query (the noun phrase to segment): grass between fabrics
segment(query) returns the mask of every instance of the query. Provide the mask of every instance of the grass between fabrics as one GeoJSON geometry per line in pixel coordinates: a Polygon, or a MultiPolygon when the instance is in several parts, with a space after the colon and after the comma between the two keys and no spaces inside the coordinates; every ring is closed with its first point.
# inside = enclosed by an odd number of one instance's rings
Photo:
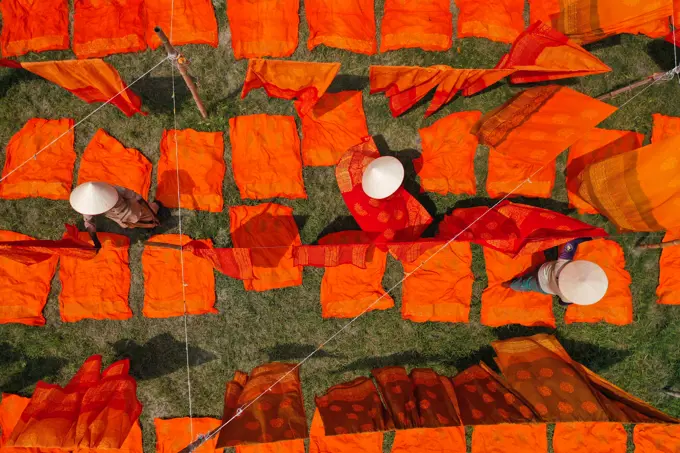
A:
{"type": "MultiPolygon", "coordinates": [[[[41,328],[12,325],[0,326],[0,390],[29,396],[38,379],[64,384],[88,355],[102,353],[107,363],[123,355],[131,356],[143,405],[144,450],[153,452],[155,439],[153,418],[188,416],[183,319],[149,319],[142,317],[143,285],[140,257],[147,233],[134,232],[130,258],[133,279],[129,302],[136,316],[126,322],[87,321],[71,324],[61,323],[58,311],[59,279],[55,277],[46,311],[48,326],[41,328]]],[[[218,315],[191,317],[188,321],[192,368],[191,377],[194,416],[220,417],[225,383],[237,369],[246,371],[269,360],[298,361],[345,324],[345,320],[321,320],[319,289],[323,269],[305,269],[303,286],[260,293],[244,292],[242,283],[216,273],[218,315]]],[[[367,314],[301,368],[308,417],[314,412],[313,397],[330,386],[369,373],[372,368],[390,365],[432,368],[449,376],[482,359],[491,364],[490,341],[551,330],[516,327],[493,329],[480,325],[480,294],[487,284],[481,248],[473,245],[475,282],[470,324],[414,323],[400,319],[400,287],[393,292],[397,309],[367,314]]],[[[680,416],[680,402],[660,393],[661,387],[680,384],[680,307],[656,306],[656,292],[659,251],[637,252],[632,248],[644,234],[616,238],[624,248],[634,296],[635,322],[629,326],[564,324],[562,308],[555,307],[559,325],[555,332],[573,357],[622,388],[676,416],[680,416]]],[[[487,112],[523,89],[504,82],[476,96],[457,99],[427,120],[422,117],[427,106],[422,104],[397,119],[391,117],[385,97],[368,95],[368,69],[370,64],[427,66],[440,63],[462,68],[492,68],[510,46],[481,39],[456,40],[448,53],[404,50],[368,57],[322,46],[311,53],[306,48],[307,25],[301,9],[300,44],[292,59],[310,61],[340,61],[343,67],[331,90],[362,89],[370,133],[382,136],[389,150],[399,157],[416,155],[417,130],[453,112],[478,109],[487,112]]],[[[295,115],[292,102],[268,98],[262,90],[253,91],[244,101],[239,98],[247,61],[234,61],[223,0],[215,0],[220,29],[220,47],[187,46],[184,50],[211,118],[202,121],[181,79],[177,79],[178,128],[228,132],[228,121],[232,116],[260,113],[295,115]]],[[[151,115],[127,119],[114,107],[105,107],[76,129],[76,152],[80,155],[97,129],[102,127],[128,147],[135,147],[156,164],[162,130],[173,128],[170,65],[164,65],[134,86],[151,115]]],[[[61,88],[26,72],[1,68],[0,73],[0,139],[3,162],[6,142],[31,118],[82,118],[94,109],[61,88]]],[[[608,74],[559,82],[594,97],[674,65],[672,45],[626,34],[588,47],[614,70],[608,74]]],[[[303,243],[312,243],[329,227],[341,229],[354,227],[337,187],[332,167],[304,168],[308,200],[274,200],[290,207],[303,219],[300,231],[303,243]]],[[[60,238],[63,224],[81,221],[65,201],[27,199],[14,201],[0,200],[0,228],[44,238],[60,238]]],[[[635,130],[651,136],[651,113],[680,116],[680,88],[676,81],[658,83],[603,123],[602,127],[635,130]]],[[[228,206],[259,203],[240,199],[232,174],[230,141],[225,140],[228,167],[224,183],[225,210],[221,214],[183,211],[183,230],[194,238],[211,238],[220,246],[230,246],[228,206]]],[[[475,197],[421,195],[439,219],[466,198],[485,198],[487,149],[479,147],[475,163],[479,189],[475,197]]],[[[129,83],[165,56],[163,50],[107,57],[129,83]]],[[[530,200],[534,204],[567,212],[563,170],[567,159],[565,153],[558,158],[557,184],[551,200],[530,200]]],[[[392,288],[403,276],[401,265],[390,257],[383,287],[392,288]]],[[[73,58],[71,52],[52,52],[24,57],[24,61],[73,58]]],[[[583,220],[615,232],[601,216],[582,216],[583,220]]],[[[100,230],[122,233],[110,223],[100,222],[100,230]]],[[[169,224],[169,232],[177,232],[176,212],[169,224]]],[[[375,2],[378,24],[382,13],[382,0],[375,2]]],[[[633,95],[625,94],[611,101],[620,105],[633,95]]],[[[662,234],[651,234],[649,241],[659,241],[662,234]]]]}

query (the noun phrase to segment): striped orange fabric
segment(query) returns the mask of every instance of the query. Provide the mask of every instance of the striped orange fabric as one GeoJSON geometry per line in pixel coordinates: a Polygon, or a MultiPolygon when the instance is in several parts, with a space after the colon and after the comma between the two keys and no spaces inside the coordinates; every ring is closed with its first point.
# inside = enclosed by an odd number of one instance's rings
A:
{"type": "Polygon", "coordinates": [[[547,453],[548,449],[547,440],[547,430],[545,424],[501,424],[497,425],[485,425],[475,426],[472,436],[472,453],[501,453],[516,452],[547,453]]]}
{"type": "Polygon", "coordinates": [[[174,45],[197,44],[206,44],[214,47],[218,47],[218,28],[215,14],[211,0],[144,0],[146,28],[146,41],[151,49],[156,49],[162,45],[160,40],[154,31],[155,26],[161,27],[174,45]]]}
{"type": "MultiPolygon", "coordinates": [[[[156,435],[156,453],[177,453],[186,447],[194,441],[197,434],[207,434],[221,425],[220,420],[211,418],[202,418],[196,417],[192,418],[184,417],[185,418],[165,419],[154,419],[156,435]],[[193,431],[194,437],[191,436],[193,431]]],[[[197,453],[220,453],[224,450],[216,448],[217,440],[217,436],[214,436],[199,447],[193,451],[197,453]]]]}
{"type": "Polygon", "coordinates": [[[326,436],[323,422],[317,408],[314,414],[310,430],[309,453],[383,453],[383,432],[377,432],[326,436]]]}
{"type": "Polygon", "coordinates": [[[298,439],[294,440],[268,443],[264,443],[249,445],[241,445],[235,447],[235,452],[238,453],[305,453],[304,439],[298,439]]]}
{"type": "Polygon", "coordinates": [[[675,453],[680,451],[680,425],[650,424],[639,424],[635,426],[633,439],[635,447],[635,453],[675,453]]]}
{"type": "Polygon", "coordinates": [[[67,50],[70,44],[69,35],[69,5],[67,0],[3,0],[0,4],[0,13],[2,14],[3,24],[0,36],[0,46],[3,57],[18,56],[31,52],[41,52],[49,50],[67,50]]]}
{"type": "Polygon", "coordinates": [[[445,51],[451,47],[453,30],[452,21],[452,14],[450,10],[450,0],[423,0],[416,2],[405,0],[386,0],[384,6],[384,13],[381,25],[381,38],[380,51],[384,52],[406,48],[419,48],[429,51],[445,51]]]}
{"type": "Polygon", "coordinates": [[[627,433],[622,423],[586,422],[584,423],[556,423],[553,438],[553,449],[554,453],[627,453],[627,433]]]}
{"type": "Polygon", "coordinates": [[[309,29],[309,37],[306,45],[310,51],[321,44],[331,47],[343,49],[358,53],[371,55],[376,53],[377,49],[374,0],[306,0],[305,5],[305,12],[309,29]]]}
{"type": "Polygon", "coordinates": [[[493,41],[511,43],[525,28],[523,15],[524,9],[524,0],[487,0],[483,2],[472,0],[454,0],[459,11],[457,19],[458,25],[457,38],[467,37],[486,38],[493,41]]]}
{"type": "MultiPolygon", "coordinates": [[[[659,284],[656,290],[657,300],[657,304],[668,305],[680,305],[680,247],[674,246],[663,248],[659,264],[660,271],[659,274],[659,284]]],[[[666,232],[663,241],[666,242],[680,239],[680,231],[676,230],[666,232]]]]}
{"type": "Polygon", "coordinates": [[[464,427],[460,426],[458,427],[432,428],[418,428],[396,431],[391,452],[392,453],[466,453],[466,440],[464,427]]]}
{"type": "Polygon", "coordinates": [[[657,114],[652,114],[653,124],[651,143],[658,143],[666,139],[680,135],[680,117],[676,117],[668,116],[656,113],[657,114]]]}
{"type": "Polygon", "coordinates": [[[498,152],[493,148],[489,148],[488,166],[486,188],[487,194],[492,198],[499,198],[508,194],[536,198],[550,198],[555,184],[556,163],[553,161],[546,163],[544,169],[540,164],[528,163],[518,159],[512,159],[498,152]]]}
{"type": "Polygon", "coordinates": [[[299,0],[258,0],[254,2],[250,0],[227,0],[227,14],[231,35],[231,44],[235,59],[268,57],[287,57],[292,55],[296,49],[298,44],[299,10],[300,4],[299,0]]]}

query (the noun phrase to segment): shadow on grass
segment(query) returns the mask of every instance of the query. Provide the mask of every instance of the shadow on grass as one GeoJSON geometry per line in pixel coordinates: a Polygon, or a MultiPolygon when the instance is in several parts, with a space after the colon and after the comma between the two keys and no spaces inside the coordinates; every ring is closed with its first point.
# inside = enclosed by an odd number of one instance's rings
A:
{"type": "Polygon", "coordinates": [[[56,357],[42,357],[36,358],[28,357],[21,351],[17,351],[10,343],[0,343],[0,366],[6,367],[17,362],[22,362],[22,370],[11,376],[5,381],[0,383],[0,387],[3,391],[11,393],[17,393],[36,384],[38,381],[56,377],[61,369],[67,364],[66,360],[56,357]]]}
{"type": "MultiPolygon", "coordinates": [[[[301,359],[308,357],[312,352],[316,350],[317,346],[310,344],[303,344],[285,343],[283,344],[278,344],[269,348],[262,349],[261,352],[267,354],[270,361],[283,361],[301,359]]],[[[330,353],[323,349],[314,354],[314,357],[319,358],[342,358],[345,356],[330,353]]]]}
{"type": "MultiPolygon", "coordinates": [[[[148,75],[134,85],[134,91],[142,97],[143,105],[152,113],[167,113],[172,114],[173,110],[173,98],[167,93],[172,93],[172,77],[148,77],[148,75]]],[[[175,82],[175,92],[176,104],[179,106],[191,95],[185,83],[181,78],[177,78],[175,82]]]]}
{"type": "Polygon", "coordinates": [[[343,74],[338,74],[333,80],[326,92],[331,93],[335,93],[348,90],[361,91],[368,85],[369,79],[367,76],[363,76],[343,74]]]}
{"type": "Polygon", "coordinates": [[[338,216],[320,232],[315,242],[316,243],[322,238],[330,234],[345,231],[359,231],[361,230],[358,224],[355,219],[351,216],[338,216]]]}
{"type": "Polygon", "coordinates": [[[43,80],[42,78],[28,71],[21,69],[10,69],[10,70],[7,76],[0,78],[0,97],[4,97],[8,92],[12,86],[17,85],[24,81],[37,80],[43,80]]]}
{"type": "Polygon", "coordinates": [[[673,44],[661,39],[654,39],[647,46],[647,51],[649,55],[663,71],[669,71],[675,67],[673,44]]]}

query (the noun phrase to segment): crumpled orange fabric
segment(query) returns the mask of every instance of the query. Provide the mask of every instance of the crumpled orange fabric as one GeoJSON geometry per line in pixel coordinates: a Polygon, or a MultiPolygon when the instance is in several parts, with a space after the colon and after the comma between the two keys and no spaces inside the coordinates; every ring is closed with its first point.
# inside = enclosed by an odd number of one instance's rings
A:
{"type": "Polygon", "coordinates": [[[500,424],[496,425],[481,425],[475,426],[472,436],[472,453],[503,453],[516,452],[547,453],[548,449],[547,440],[547,430],[545,424],[500,424]]]}
{"type": "Polygon", "coordinates": [[[147,46],[144,35],[145,31],[143,16],[143,0],[74,0],[74,24],[73,51],[77,58],[88,58],[101,57],[118,53],[139,52],[145,50],[147,46]]]}
{"type": "Polygon", "coordinates": [[[584,422],[582,423],[556,423],[553,438],[553,453],[627,453],[627,434],[622,423],[592,422],[584,422]]]}
{"type": "Polygon", "coordinates": [[[293,209],[289,207],[270,203],[253,206],[233,206],[229,208],[230,228],[234,247],[251,248],[251,256],[255,280],[244,280],[244,288],[249,291],[262,291],[302,285],[302,267],[295,266],[293,255],[293,247],[301,245],[298,229],[293,216],[293,209]]]}
{"type": "Polygon", "coordinates": [[[65,200],[69,198],[72,185],[73,172],[76,156],[74,149],[74,133],[72,129],[74,121],[70,119],[49,120],[32,118],[17,133],[13,135],[6,147],[5,160],[2,177],[7,177],[0,184],[0,198],[11,199],[31,198],[38,197],[56,200],[65,200]],[[23,166],[10,175],[13,170],[25,162],[23,166]],[[39,152],[36,158],[32,157],[39,152]]]}
{"type": "Polygon", "coordinates": [[[49,50],[67,50],[70,44],[69,35],[69,6],[67,0],[3,0],[0,4],[0,12],[2,16],[3,24],[0,36],[0,43],[3,57],[18,56],[31,52],[41,52],[49,50]]]}
{"type": "Polygon", "coordinates": [[[524,162],[518,159],[512,159],[498,152],[493,148],[489,148],[488,166],[486,188],[487,194],[492,198],[499,198],[510,193],[514,196],[522,196],[536,198],[550,198],[555,184],[556,164],[554,160],[547,163],[543,169],[542,165],[524,162]]]}
{"type": "MultiPolygon", "coordinates": [[[[672,246],[662,249],[659,265],[660,270],[659,275],[659,284],[656,290],[657,300],[657,304],[668,305],[680,305],[680,247],[672,246]]],[[[667,231],[662,242],[667,242],[680,239],[680,231],[667,231]]]]}
{"type": "MultiPolygon", "coordinates": [[[[102,246],[96,257],[90,260],[82,260],[62,256],[59,269],[59,276],[61,284],[61,292],[59,296],[60,315],[63,322],[75,322],[85,319],[106,319],[123,320],[131,318],[133,314],[128,304],[128,297],[131,279],[128,254],[130,241],[126,236],[108,233],[97,233],[102,246]]],[[[81,232],[78,239],[92,243],[87,232],[81,232]]]]}
{"type": "Polygon", "coordinates": [[[481,118],[481,111],[456,112],[439,120],[431,126],[419,130],[422,147],[421,156],[413,160],[414,167],[420,178],[421,187],[423,191],[434,192],[444,195],[449,193],[474,195],[476,191],[476,178],[474,170],[474,159],[478,143],[477,137],[470,132],[475,123],[481,118]]]}
{"type": "Polygon", "coordinates": [[[300,198],[307,198],[302,175],[302,161],[300,157],[300,142],[294,117],[277,115],[257,114],[229,118],[232,164],[235,182],[243,199],[264,199],[280,197],[293,199],[300,198]]]}
{"type": "Polygon", "coordinates": [[[103,129],[99,129],[95,134],[85,149],[80,160],[77,185],[87,182],[96,181],[105,182],[130,189],[147,200],[151,183],[152,163],[135,148],[126,148],[117,140],[106,133],[103,129]]]}
{"type": "Polygon", "coordinates": [[[529,0],[530,14],[530,23],[532,24],[539,20],[547,24],[551,24],[551,16],[559,13],[560,9],[560,0],[529,0]]]}
{"type": "Polygon", "coordinates": [[[665,139],[680,135],[680,117],[668,116],[656,113],[652,114],[653,124],[651,142],[656,143],[663,141],[665,139]]]}
{"type": "Polygon", "coordinates": [[[483,248],[488,280],[488,285],[482,294],[481,321],[483,325],[495,327],[511,324],[518,324],[526,326],[541,326],[556,327],[553,311],[553,298],[549,295],[530,292],[517,292],[509,288],[502,287],[502,283],[510,280],[540,266],[546,260],[542,251],[531,255],[522,255],[512,258],[500,252],[487,248],[483,248]]]}
{"type": "Polygon", "coordinates": [[[631,280],[630,274],[625,270],[625,259],[622,247],[616,242],[605,239],[595,239],[595,240],[583,243],[579,245],[574,259],[591,261],[599,265],[605,272],[609,281],[607,292],[603,299],[595,304],[587,306],[572,304],[568,306],[565,316],[565,323],[583,322],[594,323],[602,321],[617,325],[625,325],[633,322],[633,300],[630,288],[631,280]]]}
{"type": "MultiPolygon", "coordinates": [[[[219,427],[221,423],[220,419],[208,418],[202,418],[196,417],[192,418],[184,417],[185,418],[163,419],[155,418],[154,422],[156,433],[156,453],[177,453],[196,440],[196,437],[200,434],[204,435],[219,427]],[[190,436],[193,428],[194,437],[190,436]]],[[[224,449],[217,449],[217,436],[214,436],[193,451],[197,453],[209,453],[222,452],[224,449]]]]}
{"type": "Polygon", "coordinates": [[[326,436],[323,421],[319,413],[318,409],[316,409],[312,421],[310,432],[309,453],[383,453],[383,432],[378,432],[326,436]]]}
{"type": "MultiPolygon", "coordinates": [[[[0,256],[0,324],[17,323],[33,326],[41,326],[46,324],[42,313],[50,291],[51,282],[57,267],[58,257],[54,256],[48,260],[29,266],[22,264],[8,258],[0,256]]],[[[7,241],[30,240],[29,236],[9,231],[0,230],[0,241],[7,241]]]]}
{"type": "Polygon", "coordinates": [[[680,425],[652,424],[637,424],[634,429],[633,441],[635,446],[635,453],[675,453],[680,450],[680,425]]]}
{"type": "MultiPolygon", "coordinates": [[[[144,279],[144,302],[143,315],[150,318],[164,318],[184,315],[184,306],[182,284],[184,279],[185,286],[184,291],[186,298],[186,314],[196,315],[219,312],[214,308],[215,300],[215,284],[212,264],[207,260],[196,256],[189,252],[183,252],[184,278],[182,280],[182,268],[179,250],[155,247],[146,245],[142,254],[142,263],[144,279]]],[[[192,240],[188,235],[164,234],[151,237],[147,242],[157,242],[178,245],[184,245],[192,240]]],[[[200,240],[207,245],[212,246],[212,240],[200,240]]]]}
{"type": "Polygon", "coordinates": [[[202,210],[213,212],[221,212],[223,208],[223,182],[226,169],[224,158],[224,140],[222,132],[199,132],[192,129],[182,130],[163,130],[160,147],[161,154],[158,164],[158,184],[155,198],[167,207],[178,208],[178,178],[179,182],[181,208],[185,209],[202,210]],[[179,179],[177,173],[179,167],[179,179]]]}
{"type": "Polygon", "coordinates": [[[523,15],[524,11],[524,0],[488,0],[481,2],[474,0],[455,0],[458,11],[457,24],[458,22],[457,34],[458,38],[470,37],[483,38],[499,42],[511,43],[525,28],[523,15]]]}
{"type": "MultiPolygon", "coordinates": [[[[382,288],[382,282],[386,266],[387,253],[375,247],[366,258],[366,268],[362,269],[350,264],[344,264],[330,268],[326,268],[321,284],[321,292],[320,299],[323,318],[351,318],[360,314],[369,306],[374,303],[370,310],[385,310],[394,307],[394,299],[382,288]]],[[[357,243],[369,242],[370,235],[361,231],[342,231],[325,236],[319,240],[319,244],[324,245],[328,244],[357,243]]]]}
{"type": "Polygon", "coordinates": [[[160,26],[171,41],[176,46],[188,44],[206,44],[214,47],[218,47],[218,29],[216,17],[211,0],[144,0],[146,28],[146,39],[148,46],[152,49],[156,49],[162,45],[160,40],[154,31],[155,26],[160,26]],[[174,15],[170,15],[174,7],[174,15]]]}
{"type": "Polygon", "coordinates": [[[391,453],[466,453],[466,438],[464,426],[457,427],[431,428],[418,428],[403,430],[396,430],[391,453]]]}
{"type": "Polygon", "coordinates": [[[324,94],[332,82],[340,67],[340,63],[325,63],[279,60],[250,59],[241,97],[245,98],[252,89],[264,88],[268,96],[290,100],[296,99],[301,102],[296,105],[299,116],[305,116],[324,94]]]}
{"type": "Polygon", "coordinates": [[[449,0],[423,0],[416,2],[405,0],[386,0],[384,6],[384,13],[381,26],[381,39],[380,52],[408,48],[420,48],[427,51],[444,51],[450,48],[452,44],[453,23],[449,0]]]}
{"type": "MultiPolygon", "coordinates": [[[[306,115],[301,115],[302,139],[302,159],[305,166],[332,166],[337,164],[343,154],[349,149],[362,142],[363,138],[369,135],[363,104],[362,91],[343,91],[336,93],[326,93],[306,115]]],[[[300,105],[299,101],[296,106],[300,105]]]]}
{"type": "Polygon", "coordinates": [[[309,31],[307,46],[310,51],[321,44],[331,47],[343,49],[358,53],[371,55],[376,53],[377,49],[374,0],[306,0],[305,5],[305,10],[309,31]]]}
{"type": "Polygon", "coordinates": [[[296,49],[298,44],[299,10],[300,0],[232,0],[228,0],[227,5],[227,13],[231,35],[231,43],[235,59],[264,57],[287,57],[292,55],[296,49]]]}

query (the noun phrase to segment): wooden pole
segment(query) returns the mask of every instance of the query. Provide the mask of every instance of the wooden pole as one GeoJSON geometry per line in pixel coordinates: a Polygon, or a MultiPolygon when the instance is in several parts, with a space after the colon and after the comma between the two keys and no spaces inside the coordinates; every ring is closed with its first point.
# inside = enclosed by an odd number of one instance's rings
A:
{"type": "Polygon", "coordinates": [[[669,247],[676,246],[680,245],[680,239],[676,240],[674,240],[657,244],[649,244],[637,246],[637,249],[643,250],[648,249],[661,249],[669,247]]]}
{"type": "Polygon", "coordinates": [[[603,101],[614,97],[618,95],[632,90],[639,87],[655,82],[665,76],[668,73],[662,72],[653,74],[639,81],[633,83],[625,87],[612,91],[601,96],[596,99],[603,101]]]}
{"type": "Polygon", "coordinates": [[[198,93],[197,87],[196,86],[188,73],[188,65],[187,61],[174,47],[170,42],[168,38],[160,27],[157,26],[153,29],[163,44],[168,54],[168,57],[176,62],[178,69],[191,93],[194,100],[204,120],[208,117],[207,112],[198,93]]]}

